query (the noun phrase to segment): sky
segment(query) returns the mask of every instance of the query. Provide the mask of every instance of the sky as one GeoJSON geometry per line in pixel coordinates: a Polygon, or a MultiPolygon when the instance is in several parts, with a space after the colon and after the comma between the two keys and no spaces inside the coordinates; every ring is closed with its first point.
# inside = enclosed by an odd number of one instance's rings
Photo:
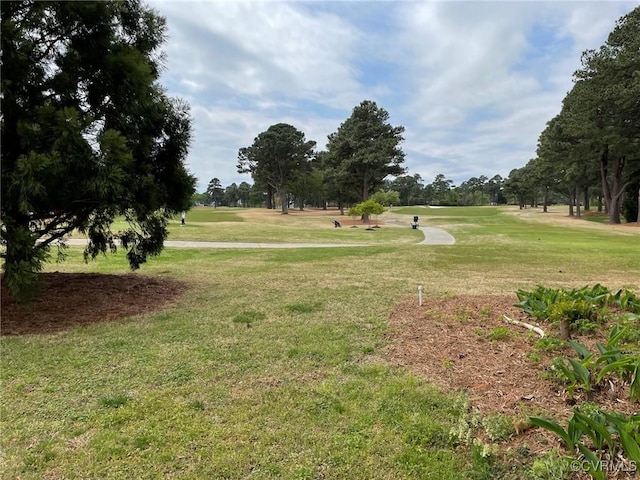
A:
{"type": "Polygon", "coordinates": [[[638,1],[424,1],[318,1],[150,0],[148,4],[167,19],[168,37],[165,46],[165,69],[160,80],[169,95],[183,98],[191,105],[193,139],[187,162],[189,170],[198,178],[197,192],[204,192],[210,180],[217,177],[223,186],[242,182],[253,183],[250,175],[237,173],[238,149],[250,146],[258,135],[276,123],[287,123],[304,132],[307,140],[317,141],[317,150],[326,150],[327,136],[336,131],[362,101],[370,99],[389,112],[391,126],[405,126],[403,148],[407,175],[419,174],[427,185],[440,173],[458,185],[472,177],[500,175],[506,179],[512,169],[522,167],[535,155],[537,140],[548,121],[559,113],[563,99],[572,86],[573,74],[579,68],[582,51],[601,47],[618,19],[639,5],[638,1]]]}

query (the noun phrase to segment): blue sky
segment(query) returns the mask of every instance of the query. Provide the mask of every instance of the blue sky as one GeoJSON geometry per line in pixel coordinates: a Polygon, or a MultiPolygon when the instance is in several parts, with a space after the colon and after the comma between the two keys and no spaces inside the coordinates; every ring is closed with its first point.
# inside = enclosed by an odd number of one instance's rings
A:
{"type": "Polygon", "coordinates": [[[362,100],[372,100],[389,112],[391,125],[405,125],[405,165],[408,174],[420,174],[426,185],[441,173],[458,185],[471,177],[503,175],[535,158],[536,141],[545,124],[559,112],[564,95],[571,89],[573,72],[580,67],[581,52],[601,47],[617,19],[639,5],[638,1],[372,1],[230,1],[153,0],[148,3],[167,19],[166,67],[161,80],[170,95],[185,98],[192,108],[194,138],[188,159],[189,170],[198,177],[197,191],[203,192],[211,179],[217,176],[225,187],[234,182],[252,182],[250,175],[236,173],[238,149],[251,145],[255,137],[270,126],[282,122],[292,124],[324,150],[328,138],[362,100]]]}

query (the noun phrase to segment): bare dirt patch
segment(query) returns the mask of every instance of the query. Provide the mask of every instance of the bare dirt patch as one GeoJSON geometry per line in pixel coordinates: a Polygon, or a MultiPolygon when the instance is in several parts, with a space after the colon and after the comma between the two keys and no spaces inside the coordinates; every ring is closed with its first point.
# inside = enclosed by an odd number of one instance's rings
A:
{"type": "MultiPolygon", "coordinates": [[[[389,345],[386,352],[386,359],[394,364],[402,366],[448,390],[463,391],[468,395],[472,406],[485,416],[498,413],[512,416],[518,432],[505,443],[506,447],[526,444],[534,450],[543,451],[559,445],[557,438],[539,429],[529,429],[521,423],[531,415],[543,414],[563,423],[573,414],[573,405],[588,401],[596,403],[608,411],[615,410],[626,414],[637,413],[638,404],[630,401],[628,385],[616,384],[614,389],[595,390],[587,394],[577,392],[573,401],[562,385],[544,375],[555,356],[577,357],[571,347],[563,352],[546,352],[534,346],[539,336],[522,327],[506,323],[501,315],[532,324],[536,324],[520,309],[512,305],[518,300],[514,295],[469,295],[429,298],[420,306],[415,298],[398,303],[390,319],[389,345]],[[499,338],[491,339],[500,332],[499,338]]],[[[588,346],[591,351],[596,351],[595,342],[607,343],[602,335],[573,337],[588,346]]],[[[557,336],[552,327],[543,325],[543,330],[557,336]]],[[[608,333],[609,329],[606,325],[602,331],[608,333]]]]}
{"type": "MultiPolygon", "coordinates": [[[[369,223],[362,221],[360,217],[354,217],[347,215],[347,208],[342,215],[337,207],[329,207],[326,209],[319,208],[307,207],[302,211],[296,208],[287,209],[289,218],[301,217],[322,219],[325,218],[331,223],[335,220],[339,222],[342,227],[348,226],[369,227],[386,225],[382,215],[373,215],[369,223]]],[[[270,216],[278,218],[282,218],[281,210],[277,209],[267,211],[263,210],[250,209],[246,212],[241,212],[242,217],[248,220],[270,216]]],[[[404,224],[409,225],[408,221],[404,224]]]]}
{"type": "Polygon", "coordinates": [[[1,310],[0,331],[1,335],[16,335],[50,333],[57,332],[79,326],[102,322],[107,322],[138,315],[146,314],[164,309],[174,302],[186,289],[186,285],[173,279],[146,276],[134,274],[118,275],[75,273],[57,273],[41,273],[41,284],[39,294],[35,300],[27,305],[20,304],[12,298],[4,284],[1,287],[1,310]]]}

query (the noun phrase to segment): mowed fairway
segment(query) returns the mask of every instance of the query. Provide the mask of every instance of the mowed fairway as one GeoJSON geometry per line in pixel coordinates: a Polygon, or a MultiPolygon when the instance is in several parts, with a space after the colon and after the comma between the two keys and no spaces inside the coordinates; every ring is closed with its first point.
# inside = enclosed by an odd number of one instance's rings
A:
{"type": "MultiPolygon", "coordinates": [[[[150,260],[136,275],[172,277],[190,286],[177,304],[162,312],[50,334],[2,337],[1,478],[39,479],[44,478],[130,479],[155,478],[206,479],[223,478],[444,479],[501,477],[505,467],[481,455],[479,446],[461,445],[452,434],[466,414],[469,401],[461,394],[440,391],[425,380],[385,362],[387,321],[398,300],[416,296],[418,284],[424,286],[425,297],[459,294],[508,293],[538,285],[570,287],[601,283],[612,289],[626,287],[640,294],[640,227],[612,227],[579,220],[561,221],[566,213],[559,207],[547,216],[533,209],[522,211],[508,207],[432,209],[415,207],[394,209],[382,215],[382,229],[332,228],[339,212],[294,212],[286,216],[264,210],[198,209],[187,214],[187,226],[180,227],[178,217],[171,227],[170,240],[349,243],[368,244],[358,247],[287,249],[166,249],[161,256],[150,260]],[[423,235],[408,224],[415,213],[423,226],[442,227],[456,237],[455,246],[417,246],[423,235]]],[[[70,247],[66,263],[48,265],[48,271],[118,273],[128,272],[124,254],[110,255],[84,265],[81,247],[70,247]]],[[[527,471],[510,472],[511,478],[527,478],[527,471]]]]}

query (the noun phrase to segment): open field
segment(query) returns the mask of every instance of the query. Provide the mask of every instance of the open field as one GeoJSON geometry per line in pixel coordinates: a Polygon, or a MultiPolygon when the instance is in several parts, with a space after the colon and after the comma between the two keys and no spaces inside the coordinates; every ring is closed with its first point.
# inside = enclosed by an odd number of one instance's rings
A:
{"type": "MultiPolygon", "coordinates": [[[[377,244],[381,245],[419,242],[422,238],[420,232],[402,231],[393,228],[377,230],[375,235],[367,229],[368,225],[347,216],[341,216],[337,210],[326,211],[318,210],[308,210],[301,212],[291,209],[289,215],[282,215],[279,210],[227,208],[196,207],[187,214],[186,225],[181,228],[179,215],[173,220],[169,240],[180,240],[223,242],[300,243],[367,244],[377,244]],[[337,229],[333,228],[333,220],[339,220],[346,228],[337,229]],[[358,228],[348,228],[357,223],[358,228]]],[[[127,225],[122,221],[113,224],[113,230],[122,229],[127,225]]],[[[372,218],[370,224],[373,228],[377,223],[383,222],[382,218],[372,218]]]]}
{"type": "MultiPolygon", "coordinates": [[[[409,309],[418,285],[424,285],[425,302],[472,295],[507,295],[542,284],[551,287],[577,287],[598,282],[612,289],[627,288],[640,294],[640,227],[612,226],[567,218],[562,206],[549,213],[501,207],[433,209],[395,208],[380,217],[381,229],[351,228],[336,211],[291,212],[288,216],[256,209],[200,209],[188,213],[185,228],[173,221],[169,239],[215,241],[365,243],[364,247],[262,250],[168,249],[130,277],[179,281],[179,294],[158,311],[152,297],[138,315],[45,333],[2,337],[1,478],[184,478],[396,478],[530,478],[531,458],[513,469],[485,451],[486,444],[463,443],[455,433],[468,417],[472,399],[391,360],[387,355],[395,338],[389,321],[399,303],[409,309]],[[423,234],[409,227],[410,218],[417,213],[423,226],[443,227],[457,238],[453,246],[417,246],[423,234]],[[340,230],[331,225],[335,218],[344,223],[340,230]]],[[[48,265],[47,272],[119,275],[129,273],[123,254],[101,257],[85,265],[80,247],[70,247],[66,263],[48,265]]],[[[96,302],[78,306],[60,297],[56,304],[74,314],[100,318],[101,309],[96,302]]],[[[114,303],[145,283],[123,283],[123,290],[113,293],[114,303]]]]}

